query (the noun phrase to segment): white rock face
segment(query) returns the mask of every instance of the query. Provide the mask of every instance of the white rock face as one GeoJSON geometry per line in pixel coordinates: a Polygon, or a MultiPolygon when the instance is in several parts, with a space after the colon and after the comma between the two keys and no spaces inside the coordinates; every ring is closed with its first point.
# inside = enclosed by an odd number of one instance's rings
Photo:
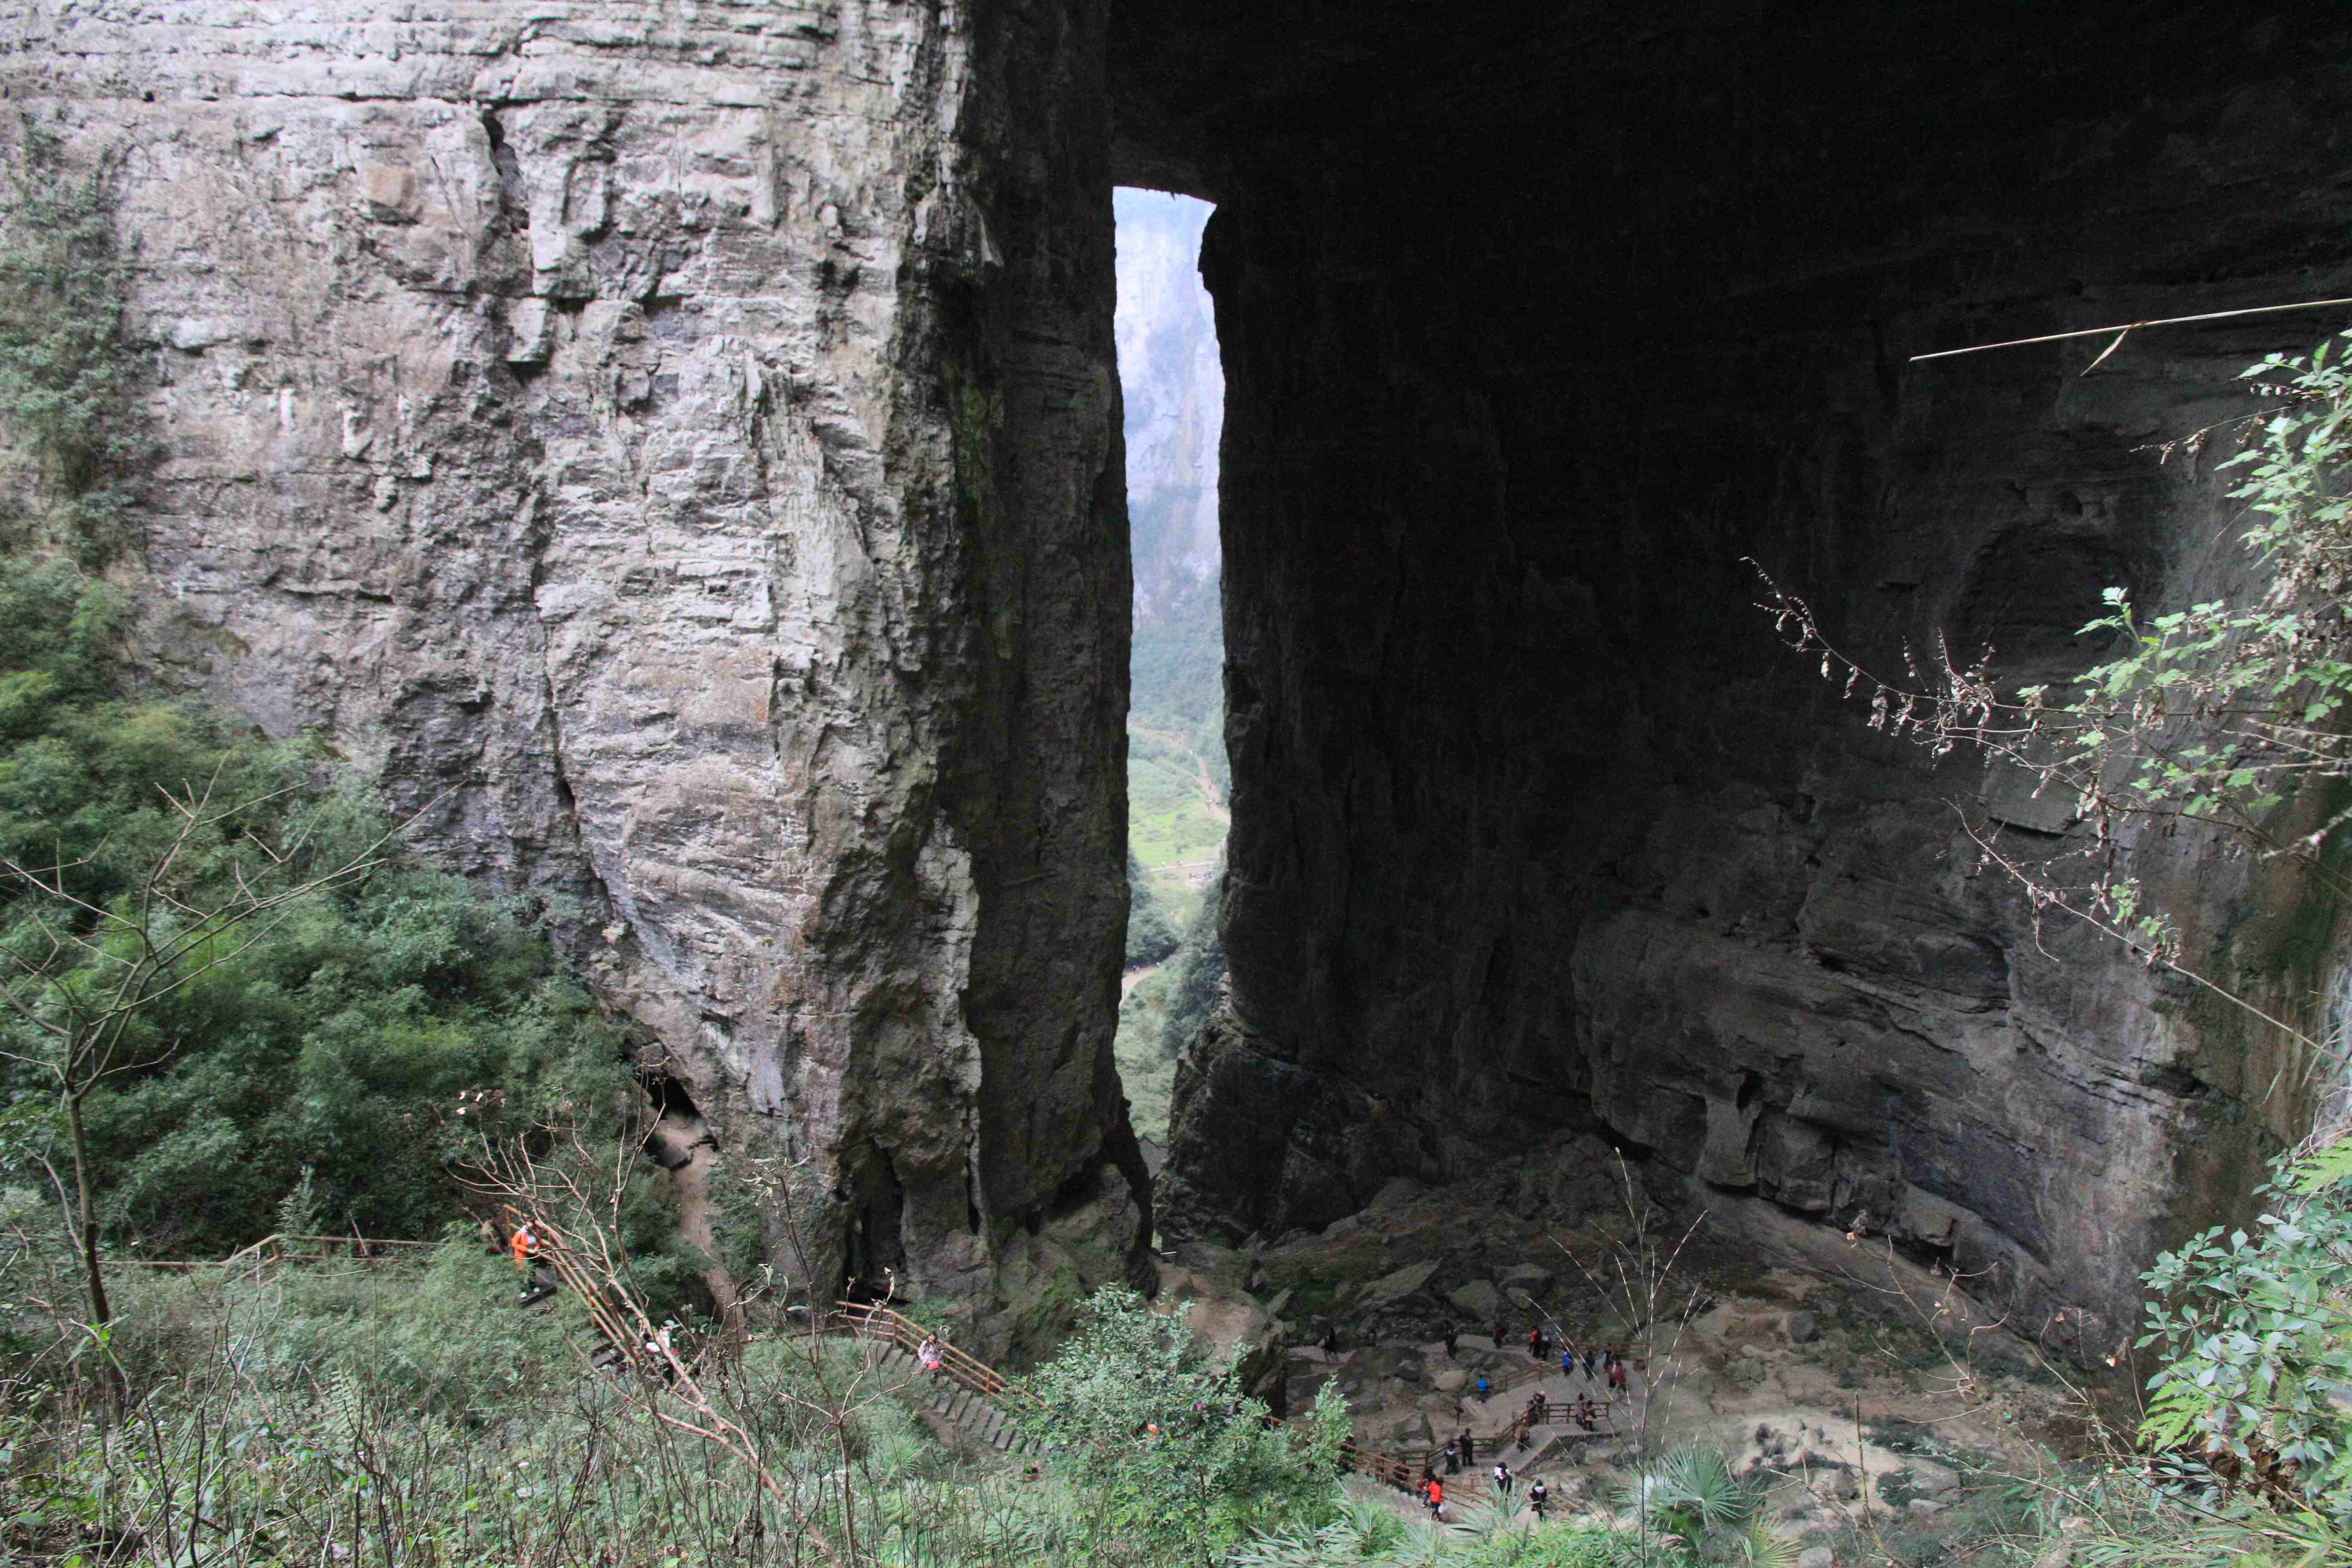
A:
{"type": "Polygon", "coordinates": [[[1098,102],[1099,44],[1053,3],[1001,6],[977,29],[960,9],[851,0],[686,5],[635,0],[423,0],[63,7],[0,0],[0,87],[78,168],[119,158],[120,230],[138,271],[131,309],[163,461],[150,488],[144,563],[173,607],[156,632],[198,679],[277,733],[318,727],[413,812],[425,850],[494,883],[546,893],[600,991],[645,1026],[647,1064],[684,1079],[729,1149],[813,1155],[839,1204],[813,1272],[897,1270],[992,1312],[995,1257],[1018,1225],[1090,1203],[1083,1175],[1130,1144],[1108,1059],[1124,900],[1120,754],[1129,599],[1110,310],[1109,180],[1070,126],[1098,102]]]}

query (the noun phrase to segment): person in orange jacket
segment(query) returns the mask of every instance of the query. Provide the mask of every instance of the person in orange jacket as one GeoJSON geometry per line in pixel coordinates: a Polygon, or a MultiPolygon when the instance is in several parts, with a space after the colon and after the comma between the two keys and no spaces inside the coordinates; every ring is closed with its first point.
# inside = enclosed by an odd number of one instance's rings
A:
{"type": "Polygon", "coordinates": [[[1433,1518],[1441,1518],[1444,1502],[1444,1488],[1441,1480],[1432,1477],[1425,1484],[1427,1505],[1433,1518]]]}
{"type": "Polygon", "coordinates": [[[555,1281],[541,1273],[536,1265],[541,1247],[541,1239],[527,1221],[520,1221],[509,1240],[509,1250],[517,1265],[520,1279],[518,1300],[525,1306],[555,1289],[555,1281]]]}

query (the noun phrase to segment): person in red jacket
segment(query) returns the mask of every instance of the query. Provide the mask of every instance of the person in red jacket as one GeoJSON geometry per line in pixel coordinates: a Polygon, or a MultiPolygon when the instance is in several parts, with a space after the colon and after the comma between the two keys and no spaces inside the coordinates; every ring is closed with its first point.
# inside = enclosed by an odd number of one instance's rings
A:
{"type": "Polygon", "coordinates": [[[1444,1489],[1442,1481],[1433,1476],[1425,1484],[1427,1505],[1433,1518],[1441,1518],[1444,1502],[1444,1489]]]}

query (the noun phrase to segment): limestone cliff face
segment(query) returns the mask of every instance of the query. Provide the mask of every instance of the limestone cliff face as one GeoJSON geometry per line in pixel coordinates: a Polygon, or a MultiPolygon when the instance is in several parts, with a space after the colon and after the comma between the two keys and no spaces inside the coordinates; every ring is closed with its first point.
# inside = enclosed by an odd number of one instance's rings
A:
{"type": "MultiPolygon", "coordinates": [[[[1887,668],[1941,629],[2047,679],[2097,657],[2073,636],[2113,584],[2156,603],[2241,589],[2210,468],[2142,448],[2241,410],[2235,368],[2343,322],[2325,316],[2140,334],[2090,375],[2079,344],[1914,367],[1925,348],[2351,290],[2343,229],[2347,40],[2287,8],[1958,5],[1475,8],[1427,0],[330,0],[308,5],[0,2],[0,91],[83,163],[115,154],[159,468],[142,541],[160,647],[273,730],[319,725],[425,821],[425,847],[480,877],[555,898],[573,952],[733,1150],[807,1156],[831,1193],[814,1283],[890,1266],[966,1303],[999,1341],[1034,1339],[1078,1284],[1117,1269],[1145,1184],[1109,1061],[1123,910],[1121,739],[1130,604],[1112,328],[1113,176],[1218,200],[1204,247],[1228,387],[1221,479],[1234,822],[1225,931],[1234,1004],[1189,1061],[1170,1167],[1181,1220],[1236,1230],[1317,1224],[1359,1206],[1390,1174],[1467,1175],[1579,1127],[1643,1148],[1658,1179],[1891,1233],[2092,1342],[2112,1332],[2152,1249],[2231,1204],[2306,1106],[2273,1088],[2280,1044],[2064,926],[2036,928],[1958,831],[1957,800],[2049,853],[2068,825],[2011,784],[1872,735],[1772,639],[1743,555],[1817,600],[1843,644],[1887,668]]],[[[2323,991],[2334,916],[2188,835],[2130,847],[2211,968],[2291,1011],[2323,991]]]]}
{"type": "MultiPolygon", "coordinates": [[[[634,0],[0,7],[0,84],[14,112],[61,135],[70,162],[120,157],[121,227],[138,270],[132,310],[164,460],[150,489],[144,564],[179,616],[158,621],[195,677],[277,731],[318,726],[423,819],[421,847],[470,873],[550,896],[596,985],[645,1026],[647,1068],[682,1079],[728,1149],[809,1158],[836,1205],[821,1227],[816,1288],[887,1266],[989,1316],[1059,1277],[1115,1269],[1137,1215],[1105,1161],[1131,1151],[1109,1058],[1124,902],[1122,742],[1128,602],[1099,21],[1060,0],[922,6],[862,0],[680,5],[634,0]],[[1048,1221],[1079,1210],[1094,1239],[1073,1253],[1048,1221]]],[[[995,1315],[999,1339],[1036,1325],[995,1315]]]]}
{"type": "MultiPolygon", "coordinates": [[[[2051,854],[2066,821],[2004,780],[1885,741],[1774,639],[1745,555],[1822,605],[1840,641],[1890,671],[1942,629],[2032,679],[2084,668],[2098,653],[2074,637],[2112,584],[2167,604],[2238,589],[2225,478],[2147,445],[2246,410],[2237,369],[2344,325],[2340,314],[2141,334],[2085,378],[2099,341],[1912,366],[1913,353],[2112,321],[2352,292],[2339,212],[2347,85],[2338,40],[2238,17],[2232,49],[2191,62],[2163,43],[2223,22],[2193,5],[2055,20],[2021,8],[1809,6],[1756,16],[1670,6],[1620,22],[1572,6],[1536,28],[1407,4],[1380,11],[1137,4],[1112,35],[1123,178],[1159,179],[1218,200],[1203,251],[1228,379],[1223,481],[1228,736],[1234,783],[1225,927],[1233,1005],[1186,1060],[1162,1204],[1180,1226],[1276,1234],[1357,1208],[1391,1175],[1487,1176],[1558,1128],[1601,1129],[1729,1211],[1751,1195],[1952,1260],[2037,1327],[2110,1350],[2154,1249],[2227,1210],[2305,1107],[2275,1089],[2279,1042],[2056,919],[2039,929],[2000,874],[1979,872],[1953,802],[2007,822],[2012,853],[2051,854]]],[[[2279,1006],[2306,1007],[2331,917],[2305,909],[2302,952],[2281,941],[2299,895],[2187,836],[2135,846],[2138,864],[2192,932],[2192,956],[2279,1006]]]]}

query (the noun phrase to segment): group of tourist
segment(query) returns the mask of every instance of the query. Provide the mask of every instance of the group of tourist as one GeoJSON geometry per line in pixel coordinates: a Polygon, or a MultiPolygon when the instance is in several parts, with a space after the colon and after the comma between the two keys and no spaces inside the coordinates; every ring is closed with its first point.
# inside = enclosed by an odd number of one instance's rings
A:
{"type": "MultiPolygon", "coordinates": [[[[1580,1368],[1587,1380],[1602,1382],[1612,1400],[1621,1393],[1630,1397],[1628,1364],[1609,1347],[1587,1346],[1580,1353],[1573,1344],[1563,1341],[1559,1348],[1561,1374],[1573,1376],[1580,1368]]],[[[1529,1329],[1526,1342],[1531,1358],[1539,1363],[1547,1362],[1552,1344],[1540,1321],[1529,1329]]],[[[1498,1347],[1501,1323],[1496,1323],[1498,1347]]]]}
{"type": "MultiPolygon", "coordinates": [[[[1424,1477],[1423,1490],[1425,1503],[1433,1518],[1443,1519],[1445,1497],[1444,1479],[1433,1473],[1424,1477]]],[[[1513,1495],[1517,1478],[1507,1463],[1497,1461],[1492,1468],[1491,1478],[1498,1496],[1507,1509],[1513,1495]]],[[[1538,1478],[1531,1484],[1527,1500],[1539,1523],[1548,1516],[1549,1494],[1546,1483],[1538,1478]]],[[[1447,1451],[1450,1460],[1454,1451],[1450,1446],[1447,1451]]]]}

